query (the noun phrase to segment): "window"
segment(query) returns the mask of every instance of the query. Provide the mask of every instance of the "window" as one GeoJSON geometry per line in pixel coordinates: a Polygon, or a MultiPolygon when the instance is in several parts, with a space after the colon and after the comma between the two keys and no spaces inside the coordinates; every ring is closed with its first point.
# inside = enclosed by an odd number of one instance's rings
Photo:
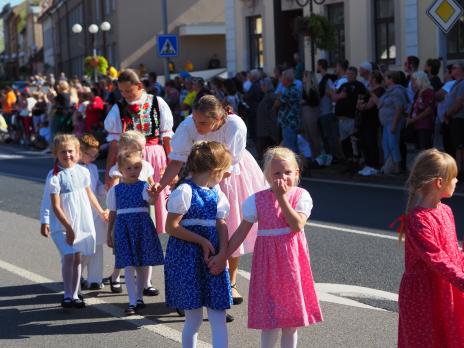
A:
{"type": "Polygon", "coordinates": [[[394,0],[375,0],[374,5],[375,50],[375,57],[378,62],[389,63],[394,63],[396,59],[395,30],[394,7],[394,0]]]}
{"type": "Polygon", "coordinates": [[[335,63],[340,60],[345,59],[345,38],[344,15],[344,3],[337,3],[335,4],[327,5],[327,13],[329,22],[335,27],[336,31],[336,46],[334,50],[329,53],[329,62],[332,66],[335,63]]]}
{"type": "Polygon", "coordinates": [[[264,66],[263,44],[262,23],[262,16],[255,16],[253,17],[248,17],[248,24],[249,46],[249,57],[250,69],[261,68],[264,66]]]}
{"type": "MultiPolygon", "coordinates": [[[[464,57],[464,17],[461,17],[450,31],[447,36],[447,41],[448,59],[463,59],[464,57]]],[[[459,0],[460,5],[464,7],[464,0],[459,0]]]]}

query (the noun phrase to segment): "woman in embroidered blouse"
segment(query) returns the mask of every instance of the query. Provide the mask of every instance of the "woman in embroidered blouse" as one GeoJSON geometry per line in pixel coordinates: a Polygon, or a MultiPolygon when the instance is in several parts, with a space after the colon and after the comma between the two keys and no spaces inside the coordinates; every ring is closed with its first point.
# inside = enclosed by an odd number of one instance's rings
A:
{"type": "MultiPolygon", "coordinates": [[[[104,122],[105,128],[108,133],[107,141],[110,145],[107,161],[105,177],[105,186],[108,190],[110,181],[109,170],[116,163],[117,153],[117,143],[121,134],[128,130],[134,129],[144,134],[146,138],[146,144],[143,158],[153,166],[154,172],[153,180],[158,183],[167,166],[167,157],[171,151],[171,142],[173,122],[172,112],[166,102],[161,98],[146,93],[140,80],[134,70],[126,69],[120,73],[118,80],[119,89],[123,97],[123,101],[114,105],[109,112],[104,122]]],[[[155,205],[156,227],[158,233],[163,233],[167,212],[165,206],[168,192],[166,188],[160,194],[160,198],[155,205]]]]}
{"type": "MultiPolygon", "coordinates": [[[[158,190],[165,188],[180,171],[187,159],[193,144],[198,141],[215,141],[225,144],[232,155],[233,159],[227,178],[221,181],[220,186],[230,203],[230,213],[226,221],[230,237],[240,224],[242,217],[241,205],[243,200],[250,195],[267,187],[264,175],[256,161],[246,149],[247,129],[242,119],[238,115],[228,113],[217,98],[211,95],[205,95],[194,103],[192,115],[187,117],[178,127],[172,139],[172,151],[169,155],[170,162],[159,184],[158,190]]],[[[239,256],[253,251],[257,231],[255,225],[251,233],[229,260],[229,271],[232,288],[232,294],[235,304],[239,304],[243,300],[235,287],[238,266],[239,256]]]]}

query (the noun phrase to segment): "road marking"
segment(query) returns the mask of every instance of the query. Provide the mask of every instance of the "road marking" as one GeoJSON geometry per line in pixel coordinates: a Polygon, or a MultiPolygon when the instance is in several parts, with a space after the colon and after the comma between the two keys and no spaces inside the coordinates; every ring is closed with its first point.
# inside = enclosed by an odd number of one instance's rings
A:
{"type": "Polygon", "coordinates": [[[355,234],[372,237],[387,239],[398,241],[398,237],[396,236],[386,235],[353,229],[342,227],[330,225],[325,224],[317,223],[311,221],[311,222],[306,223],[306,225],[312,227],[310,226],[336,231],[350,233],[355,234]]]}
{"type": "MultiPolygon", "coordinates": [[[[127,317],[121,317],[122,309],[97,298],[86,298],[85,301],[90,305],[95,306],[95,308],[112,316],[121,320],[123,320],[139,328],[145,329],[151,332],[168,339],[177,343],[182,343],[182,333],[163,324],[154,324],[152,320],[146,319],[145,317],[138,315],[127,317]]],[[[62,287],[56,284],[56,281],[42,276],[7,262],[0,260],[0,268],[27,280],[40,285],[54,292],[62,292],[62,287]]],[[[212,348],[212,345],[206,342],[198,340],[197,347],[212,348]]]]}
{"type": "MultiPolygon", "coordinates": [[[[345,298],[344,296],[349,297],[366,298],[378,300],[383,300],[398,301],[398,295],[393,293],[383,291],[364,287],[341,284],[319,283],[315,283],[315,287],[318,298],[319,301],[331,303],[372,310],[390,312],[387,310],[362,303],[349,298],[345,298]]],[[[250,281],[250,272],[242,270],[238,270],[238,274],[250,281]]]]}

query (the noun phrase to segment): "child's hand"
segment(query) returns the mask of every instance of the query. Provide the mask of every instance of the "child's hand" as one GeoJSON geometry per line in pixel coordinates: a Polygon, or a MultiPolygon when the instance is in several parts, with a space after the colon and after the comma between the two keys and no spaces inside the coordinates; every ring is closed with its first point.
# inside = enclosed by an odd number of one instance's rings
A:
{"type": "Polygon", "coordinates": [[[212,257],[210,256],[215,254],[215,250],[213,246],[209,240],[205,239],[204,238],[201,244],[200,243],[203,253],[203,257],[205,262],[208,264],[211,258],[212,257]]]}
{"type": "Polygon", "coordinates": [[[177,175],[176,175],[169,184],[170,187],[172,187],[176,185],[179,180],[179,176],[177,175]]]}
{"type": "Polygon", "coordinates": [[[49,224],[41,224],[41,228],[40,231],[41,235],[47,238],[50,236],[50,229],[49,224]]]}
{"type": "Polygon", "coordinates": [[[289,188],[285,180],[281,179],[277,179],[273,181],[272,188],[273,191],[276,196],[283,196],[284,194],[288,192],[289,188]]]}
{"type": "Polygon", "coordinates": [[[217,275],[223,272],[226,267],[227,261],[226,255],[222,253],[218,253],[220,254],[216,255],[209,260],[208,265],[209,270],[210,268],[210,273],[213,275],[217,275]]]}
{"type": "Polygon", "coordinates": [[[74,242],[75,238],[75,234],[72,228],[73,227],[68,227],[70,228],[66,228],[66,241],[68,244],[72,246],[74,242]]]}
{"type": "Polygon", "coordinates": [[[111,235],[109,233],[107,236],[107,243],[108,247],[112,248],[114,247],[113,243],[113,239],[111,235]]]}
{"type": "Polygon", "coordinates": [[[108,222],[109,216],[109,211],[107,208],[105,211],[104,209],[100,215],[102,219],[106,222],[108,222]]]}

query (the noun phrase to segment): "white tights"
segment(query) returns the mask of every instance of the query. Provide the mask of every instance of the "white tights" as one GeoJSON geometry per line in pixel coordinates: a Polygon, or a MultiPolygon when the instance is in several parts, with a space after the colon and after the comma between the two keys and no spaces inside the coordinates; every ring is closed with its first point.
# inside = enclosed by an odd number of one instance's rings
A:
{"type": "Polygon", "coordinates": [[[73,254],[63,255],[62,260],[62,274],[64,289],[64,298],[78,299],[79,287],[80,283],[81,271],[81,262],[80,253],[73,254]]]}
{"type": "Polygon", "coordinates": [[[261,348],[274,348],[278,340],[280,331],[282,331],[281,342],[281,348],[297,348],[297,328],[284,328],[280,329],[261,330],[261,348]]]}
{"type": "MultiPolygon", "coordinates": [[[[197,308],[199,309],[185,310],[185,322],[182,334],[182,348],[194,348],[197,346],[198,332],[203,320],[203,308],[197,308]]],[[[228,335],[226,323],[226,310],[215,310],[207,307],[208,319],[210,323],[212,334],[212,339],[213,347],[228,348],[228,335]]]]}
{"type": "Polygon", "coordinates": [[[125,279],[129,300],[129,304],[135,306],[137,301],[138,300],[142,300],[143,296],[143,288],[146,283],[148,275],[148,266],[140,267],[135,267],[129,266],[124,268],[125,274],[125,279]]]}

